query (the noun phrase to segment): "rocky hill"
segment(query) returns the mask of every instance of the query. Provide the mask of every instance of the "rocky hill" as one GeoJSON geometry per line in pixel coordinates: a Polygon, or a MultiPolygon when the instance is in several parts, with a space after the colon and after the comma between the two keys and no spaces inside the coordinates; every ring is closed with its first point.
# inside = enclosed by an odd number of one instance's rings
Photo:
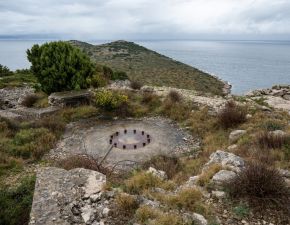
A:
{"type": "Polygon", "coordinates": [[[222,95],[224,92],[225,83],[215,77],[212,76],[195,68],[172,59],[134,43],[125,41],[117,41],[101,45],[92,45],[84,42],[76,41],[70,41],[71,44],[80,48],[84,51],[97,63],[106,65],[115,70],[125,71],[131,80],[136,80],[146,85],[165,86],[194,90],[204,93],[210,93],[216,95],[222,95]]]}

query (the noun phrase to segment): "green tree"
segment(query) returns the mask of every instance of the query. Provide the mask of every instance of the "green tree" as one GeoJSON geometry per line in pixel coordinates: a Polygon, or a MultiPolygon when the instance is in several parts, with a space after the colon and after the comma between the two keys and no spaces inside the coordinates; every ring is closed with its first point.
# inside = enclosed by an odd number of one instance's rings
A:
{"type": "Polygon", "coordinates": [[[31,70],[36,77],[41,85],[41,89],[45,92],[49,94],[53,92],[73,90],[77,90],[87,88],[90,84],[90,78],[94,73],[94,66],[89,57],[85,53],[81,52],[78,48],[74,47],[68,43],[63,41],[54,42],[46,43],[40,46],[36,44],[29,50],[27,50],[27,56],[32,65],[31,70]]]}
{"type": "Polygon", "coordinates": [[[0,77],[12,75],[13,73],[9,68],[0,64],[0,77]]]}

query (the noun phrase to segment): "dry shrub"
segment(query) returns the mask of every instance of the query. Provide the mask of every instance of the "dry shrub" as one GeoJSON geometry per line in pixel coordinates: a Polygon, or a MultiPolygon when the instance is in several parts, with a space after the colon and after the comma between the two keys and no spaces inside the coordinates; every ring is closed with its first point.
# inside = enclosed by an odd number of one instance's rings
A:
{"type": "Polygon", "coordinates": [[[34,150],[33,148],[32,154],[35,159],[41,159],[42,156],[49,150],[53,148],[56,142],[56,138],[55,135],[49,132],[45,132],[38,137],[36,142],[35,145],[34,150]]]}
{"type": "Polygon", "coordinates": [[[225,185],[226,189],[228,189],[230,196],[234,198],[246,199],[251,204],[257,206],[262,206],[270,203],[274,203],[280,205],[289,202],[290,198],[290,193],[285,181],[277,169],[268,167],[264,164],[256,162],[251,162],[247,164],[246,168],[241,171],[237,176],[227,183],[225,185]]]}
{"type": "Polygon", "coordinates": [[[57,165],[60,167],[64,169],[69,170],[76,168],[83,168],[100,172],[100,173],[107,174],[109,173],[109,169],[101,165],[100,164],[99,160],[91,156],[87,155],[75,155],[59,161],[58,160],[57,165]]]}
{"type": "Polygon", "coordinates": [[[116,203],[116,207],[119,212],[126,216],[131,216],[136,212],[134,211],[138,208],[139,204],[136,198],[136,197],[133,196],[125,193],[122,193],[118,195],[115,201],[116,203]]]}
{"type": "Polygon", "coordinates": [[[246,116],[247,112],[245,108],[237,105],[235,102],[231,101],[227,102],[224,108],[218,115],[218,120],[220,125],[225,128],[229,128],[234,127],[246,121],[246,116]]]}
{"type": "Polygon", "coordinates": [[[130,85],[132,89],[136,90],[140,90],[142,86],[143,86],[141,82],[137,81],[131,81],[131,84],[130,85]]]}
{"type": "Polygon", "coordinates": [[[173,178],[181,169],[181,165],[180,161],[177,157],[171,156],[162,155],[158,155],[153,157],[148,161],[143,164],[143,167],[147,169],[150,167],[154,167],[155,169],[165,171],[165,172],[169,179],[173,178]]]}
{"type": "Polygon", "coordinates": [[[33,107],[33,106],[38,100],[39,98],[40,97],[35,94],[31,94],[26,96],[25,96],[21,103],[22,106],[29,107],[33,107]]]}
{"type": "Polygon", "coordinates": [[[257,136],[257,144],[260,148],[273,149],[277,148],[281,148],[286,144],[289,142],[289,137],[286,135],[281,135],[275,134],[271,132],[260,132],[257,136]]]}
{"type": "Polygon", "coordinates": [[[177,91],[173,90],[171,90],[168,95],[168,98],[173,102],[178,102],[182,101],[182,97],[177,91]]]}

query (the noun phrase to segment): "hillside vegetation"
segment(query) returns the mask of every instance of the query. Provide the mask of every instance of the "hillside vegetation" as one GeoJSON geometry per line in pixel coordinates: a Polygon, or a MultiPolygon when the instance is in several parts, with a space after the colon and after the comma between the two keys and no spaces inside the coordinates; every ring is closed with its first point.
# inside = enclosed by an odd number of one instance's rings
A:
{"type": "Polygon", "coordinates": [[[101,45],[92,45],[84,42],[74,41],[70,41],[70,43],[80,48],[89,55],[94,62],[106,65],[110,67],[114,70],[125,71],[131,80],[136,80],[146,85],[167,86],[185,89],[189,89],[204,93],[210,93],[216,95],[222,95],[224,85],[221,81],[210,75],[190,66],[171,59],[158,53],[131,42],[121,41],[117,41],[101,45]]]}

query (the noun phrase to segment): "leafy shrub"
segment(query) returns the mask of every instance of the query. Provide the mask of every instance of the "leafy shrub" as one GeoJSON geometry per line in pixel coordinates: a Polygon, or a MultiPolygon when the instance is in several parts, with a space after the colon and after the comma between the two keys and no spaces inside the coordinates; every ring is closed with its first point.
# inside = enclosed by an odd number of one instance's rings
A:
{"type": "Polygon", "coordinates": [[[178,102],[182,101],[182,97],[177,91],[173,90],[171,90],[168,95],[168,96],[172,102],[178,102]]]}
{"type": "Polygon", "coordinates": [[[173,178],[181,169],[181,164],[178,158],[177,157],[162,155],[158,155],[160,156],[155,156],[150,159],[150,160],[145,162],[143,165],[143,167],[147,169],[150,167],[154,167],[155,169],[165,171],[169,179],[173,178]]]}
{"type": "Polygon", "coordinates": [[[25,177],[19,186],[15,188],[9,189],[5,187],[0,188],[0,224],[11,225],[15,225],[28,224],[29,220],[29,216],[33,197],[35,181],[35,177],[34,176],[30,177],[25,177]]]}
{"type": "Polygon", "coordinates": [[[284,135],[278,135],[271,132],[260,132],[257,136],[257,143],[260,148],[270,148],[268,149],[282,148],[285,144],[290,143],[290,139],[288,136],[284,135]]]}
{"type": "Polygon", "coordinates": [[[31,70],[37,78],[40,84],[43,91],[48,94],[54,92],[70,90],[78,90],[83,88],[87,88],[89,85],[86,79],[90,77],[94,74],[94,67],[90,60],[90,58],[86,55],[79,49],[73,46],[66,42],[61,41],[55,42],[46,43],[40,46],[35,44],[30,50],[27,50],[27,59],[32,63],[31,70]]]}
{"type": "Polygon", "coordinates": [[[236,198],[240,198],[248,200],[249,203],[259,206],[260,205],[264,205],[269,203],[282,204],[289,202],[290,193],[284,180],[279,171],[274,168],[267,167],[267,166],[261,163],[251,162],[247,164],[246,168],[241,171],[237,176],[227,183],[225,185],[226,189],[228,190],[231,197],[236,198]]]}
{"type": "Polygon", "coordinates": [[[11,71],[10,70],[7,66],[4,66],[0,64],[0,77],[9,76],[9,75],[13,75],[13,72],[11,71]]]}
{"type": "Polygon", "coordinates": [[[95,95],[95,101],[96,105],[103,108],[107,110],[112,110],[117,108],[128,101],[128,97],[125,95],[114,92],[107,90],[100,90],[102,91],[97,91],[95,95]]]}
{"type": "Polygon", "coordinates": [[[33,94],[25,96],[22,102],[21,103],[22,106],[29,107],[29,108],[33,106],[37,101],[39,99],[37,95],[36,94],[33,94]]]}
{"type": "Polygon", "coordinates": [[[128,79],[128,74],[127,76],[126,72],[120,71],[117,71],[113,72],[111,79],[112,80],[124,80],[128,79]]]}
{"type": "Polygon", "coordinates": [[[141,85],[143,84],[137,81],[132,81],[130,86],[131,86],[132,89],[136,90],[140,90],[143,85],[141,85]]]}
{"type": "Polygon", "coordinates": [[[240,106],[236,105],[236,103],[232,101],[230,101],[226,103],[225,107],[218,115],[218,120],[220,125],[225,128],[229,128],[234,127],[246,121],[246,113],[247,115],[245,108],[244,108],[240,106]]]}

